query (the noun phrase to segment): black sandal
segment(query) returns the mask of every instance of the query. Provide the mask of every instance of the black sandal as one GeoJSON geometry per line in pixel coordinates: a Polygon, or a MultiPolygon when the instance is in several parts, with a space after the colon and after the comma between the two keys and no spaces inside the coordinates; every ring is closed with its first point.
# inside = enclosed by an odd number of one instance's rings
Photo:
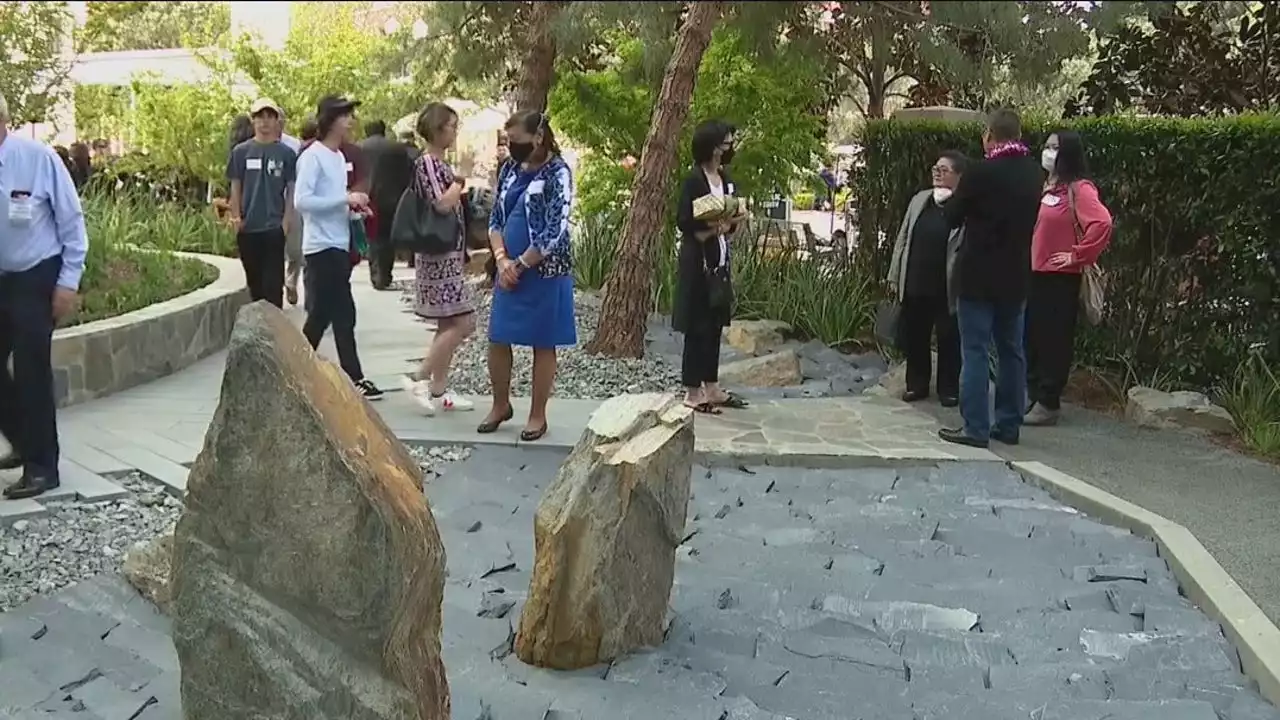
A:
{"type": "Polygon", "coordinates": [[[709,402],[705,402],[694,405],[689,405],[687,402],[685,405],[697,413],[712,415],[720,415],[722,413],[718,406],[709,402]]]}
{"type": "Polygon", "coordinates": [[[724,400],[716,404],[721,407],[732,409],[744,409],[749,407],[749,402],[740,396],[732,392],[727,392],[724,400]]]}
{"type": "Polygon", "coordinates": [[[480,424],[475,431],[480,434],[491,434],[497,431],[503,423],[512,420],[514,415],[513,408],[509,406],[506,412],[500,419],[494,420],[488,420],[480,424]]]}
{"type": "Polygon", "coordinates": [[[532,430],[527,429],[522,430],[519,437],[522,442],[534,442],[542,438],[548,432],[548,426],[545,422],[540,428],[532,430]]]}

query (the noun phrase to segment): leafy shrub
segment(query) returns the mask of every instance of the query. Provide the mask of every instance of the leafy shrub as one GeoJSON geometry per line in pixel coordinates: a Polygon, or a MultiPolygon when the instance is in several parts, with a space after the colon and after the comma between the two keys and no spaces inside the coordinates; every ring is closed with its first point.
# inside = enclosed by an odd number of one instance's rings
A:
{"type": "Polygon", "coordinates": [[[84,203],[89,246],[81,288],[82,303],[78,312],[67,323],[73,325],[123,314],[188,293],[213,281],[217,276],[217,269],[196,260],[178,257],[166,249],[148,249],[158,245],[138,240],[158,236],[172,229],[172,223],[156,219],[164,216],[138,203],[120,204],[108,199],[93,199],[84,203]]]}
{"type": "MultiPolygon", "coordinates": [[[[1272,368],[1280,364],[1280,219],[1274,208],[1280,206],[1280,117],[1244,116],[1226,119],[1086,118],[1063,124],[1083,134],[1095,183],[1115,218],[1114,242],[1101,261],[1110,276],[1108,320],[1099,328],[1082,328],[1078,355],[1084,363],[1123,370],[1138,377],[1167,376],[1177,383],[1208,387],[1231,375],[1239,363],[1255,349],[1272,368]]],[[[942,150],[955,149],[980,157],[980,126],[929,121],[879,121],[868,123],[862,138],[867,168],[856,179],[861,239],[856,262],[881,283],[888,268],[893,238],[911,195],[927,184],[931,165],[942,150]]],[[[1050,128],[1028,122],[1026,140],[1037,151],[1050,128]]]]}
{"type": "Polygon", "coordinates": [[[218,221],[212,207],[158,201],[140,192],[113,194],[89,194],[84,201],[86,217],[91,226],[91,240],[93,227],[113,242],[160,250],[199,253],[231,257],[236,255],[234,235],[229,228],[218,221]]]}

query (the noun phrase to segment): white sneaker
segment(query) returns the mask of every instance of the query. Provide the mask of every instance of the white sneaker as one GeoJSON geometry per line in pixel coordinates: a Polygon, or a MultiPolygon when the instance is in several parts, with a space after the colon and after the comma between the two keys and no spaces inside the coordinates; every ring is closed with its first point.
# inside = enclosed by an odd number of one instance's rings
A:
{"type": "Polygon", "coordinates": [[[425,381],[416,381],[412,377],[405,375],[402,381],[405,392],[414,400],[425,414],[429,416],[434,415],[437,409],[435,399],[433,398],[429,388],[429,383],[425,381]]]}
{"type": "Polygon", "coordinates": [[[457,395],[452,390],[447,390],[444,394],[438,397],[431,398],[432,402],[436,404],[444,411],[470,411],[474,409],[474,403],[468,399],[457,395]]]}

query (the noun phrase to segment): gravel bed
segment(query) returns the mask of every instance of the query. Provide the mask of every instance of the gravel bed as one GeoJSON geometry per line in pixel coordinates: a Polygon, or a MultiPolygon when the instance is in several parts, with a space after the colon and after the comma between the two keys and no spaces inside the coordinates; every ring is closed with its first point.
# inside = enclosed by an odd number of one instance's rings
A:
{"type": "Polygon", "coordinates": [[[125,554],[135,543],[149,541],[168,530],[176,521],[182,510],[181,501],[163,491],[159,485],[139,472],[117,477],[113,480],[131,494],[109,502],[87,504],[71,500],[42,503],[51,511],[47,516],[18,521],[6,528],[0,528],[0,612],[16,607],[37,595],[49,594],[105,571],[117,571],[125,554]]]}
{"type": "MultiPolygon", "coordinates": [[[[182,512],[182,501],[164,491],[162,486],[141,473],[134,472],[112,479],[131,494],[112,501],[90,504],[72,500],[43,502],[50,512],[47,516],[17,521],[8,527],[0,527],[0,613],[18,607],[38,595],[48,595],[103,572],[118,571],[125,555],[135,544],[148,542],[170,530],[182,512]]],[[[470,456],[472,449],[459,446],[408,446],[409,452],[418,463],[428,481],[439,473],[437,469],[448,463],[464,460],[470,456]]]]}
{"type": "MultiPolygon", "coordinates": [[[[599,323],[601,298],[591,293],[575,291],[575,301],[578,337],[578,346],[559,349],[555,396],[588,399],[606,399],[623,393],[675,391],[680,387],[679,365],[668,355],[649,353],[642,359],[615,359],[588,354],[582,348],[594,335],[599,323]]],[[[486,290],[477,290],[477,330],[462,346],[455,357],[450,388],[464,395],[487,397],[490,393],[487,365],[489,308],[493,294],[486,290]]],[[[519,398],[531,395],[532,352],[525,348],[515,348],[511,393],[519,398]]],[[[412,283],[401,284],[405,304],[412,303],[412,283]]]]}

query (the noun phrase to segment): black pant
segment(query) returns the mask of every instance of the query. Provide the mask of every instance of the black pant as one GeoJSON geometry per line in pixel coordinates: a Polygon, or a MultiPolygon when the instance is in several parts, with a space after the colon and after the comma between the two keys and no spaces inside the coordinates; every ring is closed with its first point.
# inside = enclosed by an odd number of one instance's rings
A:
{"type": "Polygon", "coordinates": [[[682,383],[685,387],[692,388],[700,387],[704,383],[717,383],[720,354],[720,333],[718,329],[712,329],[708,331],[694,331],[685,333],[682,354],[682,383]]]}
{"type": "Polygon", "coordinates": [[[956,318],[951,314],[946,296],[908,296],[902,302],[900,320],[902,326],[900,330],[906,357],[906,386],[908,391],[928,395],[933,372],[931,353],[933,339],[936,331],[938,360],[936,384],[938,396],[956,398],[959,394],[959,380],[962,365],[959,334],[956,318]]]}
{"type": "Polygon", "coordinates": [[[54,320],[52,310],[52,297],[62,265],[61,256],[55,256],[24,272],[0,274],[0,430],[24,462],[24,473],[58,479],[59,449],[51,353],[54,320]],[[8,369],[10,357],[13,365],[12,376],[8,369]]]}
{"type": "Polygon", "coordinates": [[[1060,410],[1062,394],[1066,386],[1073,363],[1074,341],[1079,309],[1079,296],[1082,279],[1081,274],[1071,273],[1036,272],[1032,274],[1028,300],[1026,322],[1027,374],[1028,398],[1033,403],[1038,403],[1050,410],[1060,410]]]}
{"type": "Polygon", "coordinates": [[[282,228],[275,228],[270,230],[251,232],[241,232],[237,234],[237,248],[246,277],[246,281],[252,301],[265,300],[278,307],[283,307],[286,237],[282,228]]]}
{"type": "Polygon", "coordinates": [[[384,289],[390,286],[392,281],[392,273],[396,257],[395,247],[388,238],[380,237],[370,242],[369,249],[369,268],[372,285],[378,289],[384,289]]]}
{"type": "Polygon", "coordinates": [[[340,366],[354,382],[364,379],[355,340],[356,309],[350,286],[351,260],[347,250],[327,249],[305,256],[306,293],[308,297],[307,312],[303,333],[314,349],[318,346],[326,331],[332,326],[340,366]]]}

